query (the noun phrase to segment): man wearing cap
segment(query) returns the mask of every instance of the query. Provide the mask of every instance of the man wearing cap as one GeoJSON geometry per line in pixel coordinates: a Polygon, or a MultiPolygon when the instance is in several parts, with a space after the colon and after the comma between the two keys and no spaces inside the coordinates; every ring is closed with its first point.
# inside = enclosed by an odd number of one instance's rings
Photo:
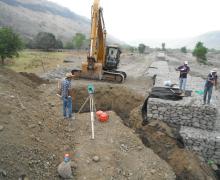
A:
{"type": "Polygon", "coordinates": [[[207,95],[208,93],[208,99],[207,104],[210,104],[210,101],[211,99],[213,86],[217,87],[217,70],[215,67],[208,75],[207,79],[205,83],[204,91],[203,102],[204,106],[206,103],[207,95]]]}
{"type": "Polygon", "coordinates": [[[180,71],[179,82],[179,89],[183,91],[184,93],[186,88],[187,74],[189,73],[190,69],[188,65],[188,61],[185,61],[183,65],[178,67],[178,68],[175,70],[180,71]]]}
{"type": "Polygon", "coordinates": [[[63,114],[64,118],[72,118],[72,97],[70,96],[70,92],[69,92],[71,88],[71,79],[75,76],[70,73],[67,73],[65,77],[66,78],[62,80],[61,85],[61,95],[63,102],[63,114]]]}

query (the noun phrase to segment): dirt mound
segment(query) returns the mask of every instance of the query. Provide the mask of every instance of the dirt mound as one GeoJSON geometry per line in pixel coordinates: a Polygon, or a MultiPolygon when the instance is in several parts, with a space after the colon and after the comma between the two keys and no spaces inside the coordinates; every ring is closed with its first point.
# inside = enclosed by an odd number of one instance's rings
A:
{"type": "Polygon", "coordinates": [[[0,127],[0,169],[5,171],[4,176],[0,175],[0,179],[16,179],[23,174],[26,174],[29,179],[54,179],[58,178],[56,171],[56,167],[63,155],[63,151],[59,151],[63,146],[62,140],[64,135],[57,133],[57,128],[59,120],[55,115],[49,104],[39,97],[43,94],[36,88],[36,84],[25,77],[8,69],[1,68],[0,73],[0,127]]]}
{"type": "Polygon", "coordinates": [[[26,77],[30,80],[38,85],[43,84],[49,83],[49,81],[47,80],[45,80],[41,78],[35,74],[34,73],[20,72],[20,74],[26,77]]]}

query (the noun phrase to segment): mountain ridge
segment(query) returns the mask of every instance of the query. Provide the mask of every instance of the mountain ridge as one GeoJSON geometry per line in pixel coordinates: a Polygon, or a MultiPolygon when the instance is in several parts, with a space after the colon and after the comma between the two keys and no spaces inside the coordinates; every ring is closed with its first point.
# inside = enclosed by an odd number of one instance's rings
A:
{"type": "Polygon", "coordinates": [[[137,45],[136,46],[140,43],[143,43],[151,47],[156,47],[161,48],[161,44],[164,42],[166,43],[166,47],[169,48],[180,48],[184,46],[185,46],[189,49],[193,49],[198,41],[199,41],[203,42],[206,47],[210,49],[215,49],[220,50],[220,30],[215,30],[217,31],[213,31],[207,32],[197,36],[189,38],[165,39],[148,39],[136,40],[129,42],[133,45],[137,45]]]}
{"type": "Polygon", "coordinates": [[[76,19],[79,17],[86,22],[89,23],[89,20],[85,18],[82,16],[78,15],[75,13],[71,11],[67,8],[52,2],[48,1],[38,0],[38,3],[34,3],[34,1],[33,0],[29,0],[28,3],[26,1],[22,0],[0,0],[6,4],[17,7],[20,6],[24,7],[25,8],[30,9],[34,11],[44,12],[44,13],[48,11],[53,14],[55,15],[59,15],[63,17],[65,17],[71,19],[76,19]],[[44,3],[43,5],[39,3],[40,2],[44,3]],[[30,4],[31,1],[34,4],[30,4]]]}
{"type": "Polygon", "coordinates": [[[67,8],[58,5],[52,2],[45,0],[40,0],[36,1],[32,0],[27,1],[23,0],[0,0],[0,27],[6,26],[11,27],[25,39],[32,39],[39,32],[45,31],[53,33],[57,37],[65,42],[70,41],[76,32],[80,32],[86,34],[87,38],[89,36],[90,28],[90,20],[71,11],[67,8]]]}

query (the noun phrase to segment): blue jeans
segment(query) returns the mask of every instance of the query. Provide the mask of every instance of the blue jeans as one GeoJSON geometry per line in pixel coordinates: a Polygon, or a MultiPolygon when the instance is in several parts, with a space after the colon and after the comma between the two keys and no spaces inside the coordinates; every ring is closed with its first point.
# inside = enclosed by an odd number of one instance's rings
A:
{"type": "Polygon", "coordinates": [[[187,78],[179,78],[179,89],[185,91],[186,87],[187,78]]]}
{"type": "Polygon", "coordinates": [[[72,116],[72,97],[70,96],[66,97],[68,98],[63,98],[63,116],[66,117],[71,118],[72,116]]]}
{"type": "Polygon", "coordinates": [[[208,102],[207,103],[210,104],[210,101],[211,99],[213,86],[205,86],[204,90],[204,94],[203,99],[204,105],[206,102],[207,95],[208,93],[208,102]]]}

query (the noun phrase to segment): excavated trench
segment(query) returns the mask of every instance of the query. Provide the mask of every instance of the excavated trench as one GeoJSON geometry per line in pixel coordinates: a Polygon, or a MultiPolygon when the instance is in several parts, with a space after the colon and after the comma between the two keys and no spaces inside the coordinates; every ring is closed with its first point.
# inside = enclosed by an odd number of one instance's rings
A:
{"type": "MultiPolygon", "coordinates": [[[[216,175],[206,163],[201,161],[194,153],[190,152],[179,146],[179,142],[177,139],[177,129],[170,127],[164,123],[156,120],[152,122],[145,126],[142,126],[142,119],[141,108],[144,102],[145,98],[141,95],[137,94],[134,90],[129,89],[120,85],[100,84],[95,86],[94,98],[96,110],[108,111],[110,110],[116,112],[120,117],[125,125],[135,130],[139,135],[144,145],[150,148],[170,165],[173,169],[176,174],[178,180],[203,180],[211,178],[213,179],[217,179],[216,175]]],[[[87,91],[87,87],[85,85],[74,87],[74,89],[70,92],[73,98],[73,110],[77,113],[81,106],[86,100],[89,95],[87,91]]],[[[89,102],[84,107],[82,112],[89,112],[89,102]]]]}
{"type": "MultiPolygon", "coordinates": [[[[123,121],[125,125],[129,126],[129,119],[130,113],[135,107],[139,106],[143,103],[144,99],[144,97],[140,95],[136,95],[134,91],[119,85],[112,85],[108,84],[106,85],[96,85],[95,88],[95,92],[93,96],[94,98],[95,106],[96,110],[109,111],[111,111],[110,110],[115,112],[120,116],[123,121]]],[[[87,87],[85,86],[77,86],[72,90],[71,95],[73,98],[73,110],[74,112],[78,112],[84,102],[85,102],[89,95],[87,91],[87,87]]],[[[87,103],[84,107],[81,112],[89,112],[89,103],[87,103]]]]}

